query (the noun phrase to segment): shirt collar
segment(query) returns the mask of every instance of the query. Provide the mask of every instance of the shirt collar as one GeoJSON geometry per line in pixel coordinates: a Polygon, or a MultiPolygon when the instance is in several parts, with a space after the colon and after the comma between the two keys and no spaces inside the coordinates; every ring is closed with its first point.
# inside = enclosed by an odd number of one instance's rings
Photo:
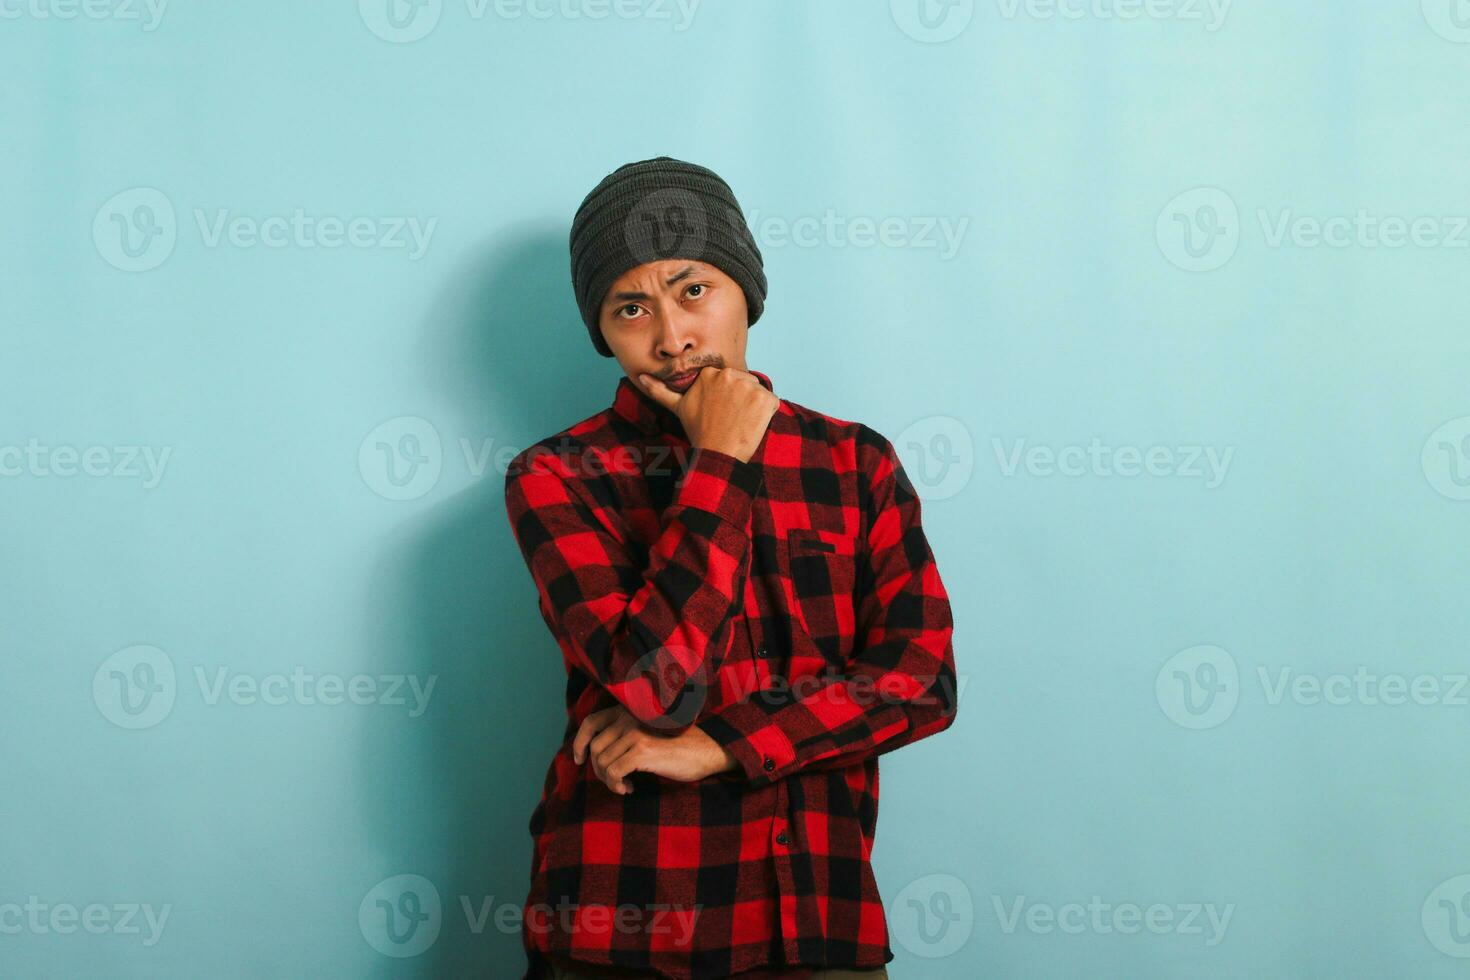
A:
{"type": "MultiPolygon", "coordinates": [[[[612,407],[614,413],[649,434],[671,434],[687,439],[682,423],[676,413],[660,404],[638,388],[630,378],[623,374],[619,379],[612,407]]],[[[751,374],[768,390],[774,392],[773,384],[769,376],[759,371],[751,370],[751,374]]]]}

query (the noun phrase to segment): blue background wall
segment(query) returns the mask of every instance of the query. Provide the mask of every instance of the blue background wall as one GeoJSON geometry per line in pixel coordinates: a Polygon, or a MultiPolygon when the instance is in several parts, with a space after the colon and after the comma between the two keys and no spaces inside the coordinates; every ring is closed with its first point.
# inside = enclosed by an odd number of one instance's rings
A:
{"type": "Polygon", "coordinates": [[[873,426],[901,446],[954,607],[963,705],[953,729],[885,758],[876,865],[895,942],[894,978],[1463,976],[1470,947],[1470,837],[1464,780],[1470,447],[1467,326],[1470,5],[1453,0],[1295,4],[1190,0],[949,3],[756,0],[402,4],[390,20],[384,0],[143,5],[5,0],[0,28],[0,367],[0,687],[0,975],[18,977],[432,977],[515,971],[532,808],[559,729],[559,662],[503,516],[502,468],[513,451],[608,404],[619,373],[587,343],[568,286],[565,232],[580,197],[617,164],[664,153],[712,166],[733,184],[765,254],[772,292],[748,356],[786,398],[873,426]],[[387,934],[379,898],[429,916],[404,943],[387,934]]]}

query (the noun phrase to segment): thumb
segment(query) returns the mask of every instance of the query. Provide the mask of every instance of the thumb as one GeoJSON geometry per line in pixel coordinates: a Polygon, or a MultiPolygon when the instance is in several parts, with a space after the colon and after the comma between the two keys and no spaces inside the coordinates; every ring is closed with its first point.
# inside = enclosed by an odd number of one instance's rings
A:
{"type": "Polygon", "coordinates": [[[638,376],[638,384],[654,401],[673,411],[683,396],[670,389],[654,376],[640,372],[638,376]]]}

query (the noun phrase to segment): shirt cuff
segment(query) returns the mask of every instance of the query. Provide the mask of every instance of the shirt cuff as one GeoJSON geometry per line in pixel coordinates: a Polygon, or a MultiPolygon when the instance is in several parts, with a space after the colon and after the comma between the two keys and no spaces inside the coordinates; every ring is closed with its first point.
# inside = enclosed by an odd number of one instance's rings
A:
{"type": "Polygon", "coordinates": [[[728,705],[709,717],[698,721],[694,724],[735,758],[746,779],[755,783],[772,781],[784,777],[793,769],[796,759],[795,748],[784,732],[760,706],[751,700],[728,705]]]}
{"type": "Polygon", "coordinates": [[[673,504],[677,506],[697,508],[742,525],[763,484],[765,471],[761,465],[752,461],[743,461],[732,455],[708,448],[695,448],[692,457],[681,478],[673,504]]]}

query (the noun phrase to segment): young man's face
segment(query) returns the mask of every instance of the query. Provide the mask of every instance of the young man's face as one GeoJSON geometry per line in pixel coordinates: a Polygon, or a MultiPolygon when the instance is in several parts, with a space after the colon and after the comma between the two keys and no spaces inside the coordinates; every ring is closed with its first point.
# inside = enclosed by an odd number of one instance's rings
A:
{"type": "MultiPolygon", "coordinates": [[[[744,294],[739,284],[712,264],[688,259],[670,259],[646,263],[630,270],[615,281],[604,298],[598,323],[608,346],[628,377],[635,382],[640,371],[664,380],[704,366],[746,370],[745,351],[748,332],[748,312],[744,294]]],[[[671,387],[687,390],[688,381],[671,387]]]]}

